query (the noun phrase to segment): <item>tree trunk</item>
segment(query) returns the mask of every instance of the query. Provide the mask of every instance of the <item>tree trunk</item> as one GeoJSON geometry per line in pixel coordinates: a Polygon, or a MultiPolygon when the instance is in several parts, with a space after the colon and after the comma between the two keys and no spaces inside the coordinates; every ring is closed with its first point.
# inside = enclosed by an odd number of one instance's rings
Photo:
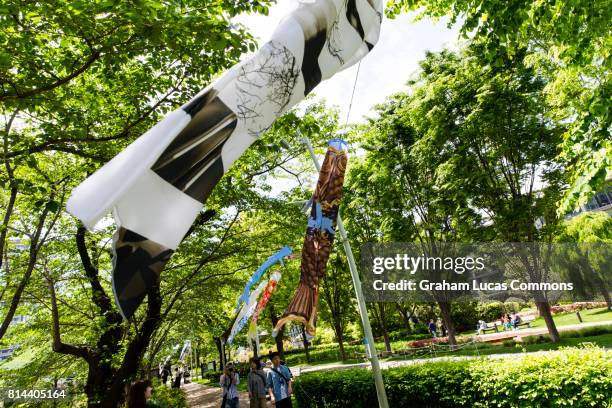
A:
{"type": "Polygon", "coordinates": [[[456,335],[455,327],[451,317],[451,302],[437,302],[440,309],[443,323],[446,329],[448,335],[449,343],[452,349],[455,349],[457,344],[455,335],[456,335]]]}
{"type": "Polygon", "coordinates": [[[601,288],[601,291],[607,305],[608,310],[612,311],[612,300],[610,296],[610,294],[607,288],[606,288],[604,284],[601,288]]]}
{"type": "Polygon", "coordinates": [[[310,363],[309,347],[309,343],[306,336],[306,332],[304,326],[302,326],[302,335],[305,351],[306,359],[307,363],[310,363]]]}
{"type": "Polygon", "coordinates": [[[254,358],[259,358],[257,347],[257,340],[253,340],[251,343],[253,347],[253,354],[254,358]]]}
{"type": "Polygon", "coordinates": [[[343,332],[342,328],[336,325],[335,327],[334,325],[334,330],[336,335],[336,339],[338,343],[340,351],[340,353],[342,361],[348,360],[347,359],[346,353],[345,351],[343,341],[343,332]]]}
{"type": "Polygon", "coordinates": [[[384,304],[380,304],[379,302],[378,307],[379,305],[380,317],[380,325],[382,332],[384,340],[385,346],[386,351],[390,353],[392,352],[390,342],[388,331],[386,323],[386,316],[385,309],[386,305],[384,304]]]}
{"type": "Polygon", "coordinates": [[[397,310],[401,317],[405,325],[408,332],[408,333],[412,333],[412,328],[410,323],[410,319],[408,311],[398,303],[396,303],[396,306],[397,310]]]}
{"type": "Polygon", "coordinates": [[[223,370],[223,365],[224,357],[222,345],[222,341],[221,337],[217,337],[216,339],[215,337],[215,344],[217,348],[219,355],[219,369],[220,371],[223,370]]]}
{"type": "MultiPolygon", "coordinates": [[[[279,353],[281,360],[284,360],[284,345],[283,343],[285,327],[284,325],[280,330],[275,338],[276,348],[277,346],[277,352],[279,353]]],[[[271,319],[272,327],[276,327],[277,321],[278,323],[279,317],[275,313],[273,305],[269,305],[269,310],[271,319]]]]}
{"type": "MultiPolygon", "coordinates": [[[[605,281],[598,276],[600,275],[594,275],[598,277],[598,286],[603,297],[606,303],[608,310],[612,310],[612,299],[611,299],[609,291],[605,281]]],[[[596,274],[596,272],[591,268],[591,273],[596,274]]]]}
{"type": "Polygon", "coordinates": [[[536,302],[537,307],[540,315],[544,320],[546,324],[550,337],[553,342],[560,342],[560,337],[554,321],[552,315],[550,308],[550,304],[547,302],[536,302]]]}

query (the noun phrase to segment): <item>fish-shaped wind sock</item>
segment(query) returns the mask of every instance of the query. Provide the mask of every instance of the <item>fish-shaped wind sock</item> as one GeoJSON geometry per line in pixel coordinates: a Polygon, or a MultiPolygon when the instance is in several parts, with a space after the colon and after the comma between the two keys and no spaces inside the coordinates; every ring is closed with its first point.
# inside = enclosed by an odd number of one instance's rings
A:
{"type": "Polygon", "coordinates": [[[269,301],[280,280],[282,275],[280,271],[274,271],[271,276],[262,294],[252,315],[250,326],[249,324],[248,336],[251,340],[255,340],[256,332],[256,327],[258,318],[260,314],[263,310],[269,301]]]}
{"type": "Polygon", "coordinates": [[[226,171],[260,135],[268,129],[277,118],[301,100],[323,80],[358,61],[370,51],[378,39],[382,17],[382,0],[303,0],[279,25],[268,42],[249,58],[233,67],[183,106],[171,113],[73,190],[67,205],[68,210],[90,228],[112,210],[118,228],[114,236],[113,285],[116,302],[124,318],[129,319],[159,278],[160,272],[195,220],[213,189],[226,171]]]}
{"type": "Polygon", "coordinates": [[[279,250],[279,251],[272,255],[257,269],[253,275],[249,280],[245,286],[243,290],[243,294],[239,298],[237,304],[236,312],[238,312],[242,303],[246,303],[249,298],[249,292],[252,286],[259,281],[268,268],[269,268],[277,262],[282,264],[284,257],[288,257],[292,254],[292,250],[289,246],[285,246],[279,250]]]}
{"type": "Polygon", "coordinates": [[[184,345],[181,351],[179,359],[180,360],[182,364],[183,363],[185,362],[186,357],[191,350],[191,341],[189,340],[185,340],[184,345]]]}
{"type": "Polygon", "coordinates": [[[286,311],[276,325],[273,331],[274,337],[288,321],[295,320],[302,321],[309,335],[314,335],[315,331],[319,292],[319,281],[325,275],[327,262],[329,258],[334,237],[337,217],[342,193],[345,172],[347,161],[347,145],[342,139],[332,139],[329,143],[328,149],[321,168],[314,196],[312,201],[311,210],[301,255],[301,268],[300,281],[295,294],[286,311]]]}

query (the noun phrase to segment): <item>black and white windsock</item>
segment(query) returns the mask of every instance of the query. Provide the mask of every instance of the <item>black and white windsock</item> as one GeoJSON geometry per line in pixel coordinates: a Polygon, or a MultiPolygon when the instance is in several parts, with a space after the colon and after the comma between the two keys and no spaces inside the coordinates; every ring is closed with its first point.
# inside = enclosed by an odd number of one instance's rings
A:
{"type": "Polygon", "coordinates": [[[250,58],[238,64],[180,108],[170,114],[73,190],[67,205],[67,210],[91,228],[112,210],[118,228],[114,236],[113,289],[117,305],[124,318],[129,319],[158,279],[163,267],[179,244],[202,209],[204,203],[227,169],[281,115],[301,100],[321,82],[358,61],[369,52],[378,40],[383,8],[382,0],[302,0],[294,10],[281,22],[269,41],[250,58]]]}

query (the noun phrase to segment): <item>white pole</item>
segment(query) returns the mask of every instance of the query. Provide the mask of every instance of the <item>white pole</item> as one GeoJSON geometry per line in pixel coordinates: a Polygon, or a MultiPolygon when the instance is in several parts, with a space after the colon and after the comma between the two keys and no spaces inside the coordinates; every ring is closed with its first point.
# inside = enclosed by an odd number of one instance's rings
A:
{"type": "MultiPolygon", "coordinates": [[[[343,244],[349,265],[358,305],[366,339],[366,346],[369,352],[368,354],[371,364],[376,387],[379,406],[381,408],[389,408],[388,402],[374,340],[363,294],[359,275],[350,244],[340,215],[338,213],[337,222],[338,228],[343,244]]],[[[308,137],[302,137],[302,142],[306,147],[310,154],[317,171],[320,171],[320,165],[308,137]]]]}

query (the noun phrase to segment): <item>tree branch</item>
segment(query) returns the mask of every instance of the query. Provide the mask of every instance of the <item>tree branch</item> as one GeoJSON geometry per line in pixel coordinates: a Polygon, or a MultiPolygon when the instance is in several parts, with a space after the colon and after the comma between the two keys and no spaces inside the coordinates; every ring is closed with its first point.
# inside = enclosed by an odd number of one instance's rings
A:
{"type": "Polygon", "coordinates": [[[82,358],[89,363],[91,360],[91,355],[88,348],[84,347],[80,347],[63,343],[61,339],[59,317],[59,313],[57,305],[57,301],[53,278],[49,272],[46,265],[45,265],[43,269],[48,286],[50,295],[52,314],[52,337],[53,341],[52,345],[53,351],[63,354],[71,355],[82,358]]]}

